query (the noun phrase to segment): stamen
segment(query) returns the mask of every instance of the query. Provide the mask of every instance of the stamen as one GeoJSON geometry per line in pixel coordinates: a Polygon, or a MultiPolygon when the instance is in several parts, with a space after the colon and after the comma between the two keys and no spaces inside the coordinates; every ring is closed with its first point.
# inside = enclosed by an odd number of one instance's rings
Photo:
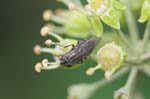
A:
{"type": "Polygon", "coordinates": [[[49,30],[50,29],[46,26],[44,26],[43,28],[42,26],[41,33],[40,31],[41,36],[46,36],[48,34],[49,30]]]}
{"type": "Polygon", "coordinates": [[[62,41],[64,39],[62,37],[57,34],[52,32],[48,32],[49,35],[55,37],[58,41],[62,41]]]}
{"type": "Polygon", "coordinates": [[[39,61],[35,66],[35,71],[39,73],[40,73],[42,68],[42,65],[39,61]]]}
{"type": "Polygon", "coordinates": [[[66,21],[65,18],[61,17],[62,16],[53,15],[50,20],[57,23],[61,24],[65,24],[66,21]]]}
{"type": "Polygon", "coordinates": [[[105,73],[105,78],[108,80],[110,80],[113,73],[113,71],[107,70],[105,73]]]}
{"type": "Polygon", "coordinates": [[[53,13],[52,10],[48,10],[50,9],[46,10],[43,12],[43,18],[45,21],[49,21],[52,17],[53,13]]]}
{"type": "Polygon", "coordinates": [[[43,19],[46,21],[50,21],[50,20],[60,24],[64,24],[65,22],[64,18],[61,17],[53,14],[52,10],[48,10],[50,9],[46,10],[43,12],[43,19]]]}
{"type": "Polygon", "coordinates": [[[42,62],[43,67],[47,67],[49,62],[48,63],[48,59],[43,59],[42,62]]]}
{"type": "Polygon", "coordinates": [[[50,46],[55,43],[51,41],[53,40],[49,39],[45,41],[45,44],[48,46],[50,46]]]}
{"type": "Polygon", "coordinates": [[[49,61],[48,66],[44,67],[42,67],[43,70],[47,70],[56,69],[60,67],[61,67],[60,62],[58,59],[56,62],[50,62],[49,61]]]}
{"type": "Polygon", "coordinates": [[[57,34],[52,32],[52,28],[47,27],[49,26],[44,26],[43,28],[42,26],[41,33],[40,31],[41,36],[46,36],[47,34],[54,37],[58,40],[60,41],[64,39],[63,38],[57,34]]]}
{"type": "Polygon", "coordinates": [[[74,3],[72,2],[71,1],[68,5],[69,10],[71,10],[71,11],[75,9],[76,7],[74,3]]]}
{"type": "Polygon", "coordinates": [[[40,55],[41,51],[41,49],[40,45],[35,45],[35,48],[34,46],[33,50],[35,54],[40,55]]]}
{"type": "Polygon", "coordinates": [[[55,49],[51,48],[41,48],[41,52],[45,53],[49,53],[53,55],[57,56],[57,53],[55,49]]]}
{"type": "Polygon", "coordinates": [[[98,65],[94,67],[90,67],[86,72],[86,74],[90,76],[94,74],[95,71],[101,68],[101,65],[98,65]]]}
{"type": "Polygon", "coordinates": [[[65,16],[67,12],[66,10],[58,9],[56,9],[55,12],[56,15],[59,16],[65,16]]]}

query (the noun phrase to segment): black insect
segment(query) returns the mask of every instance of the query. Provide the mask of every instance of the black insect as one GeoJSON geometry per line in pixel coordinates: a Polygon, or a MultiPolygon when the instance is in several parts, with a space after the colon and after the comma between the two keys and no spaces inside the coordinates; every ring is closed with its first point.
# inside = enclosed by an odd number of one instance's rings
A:
{"type": "Polygon", "coordinates": [[[62,55],[61,56],[60,61],[61,59],[61,65],[68,67],[73,67],[71,66],[77,63],[81,63],[83,60],[84,59],[88,56],[89,56],[89,55],[93,50],[95,47],[97,39],[95,38],[89,38],[91,39],[83,40],[79,40],[77,45],[76,46],[72,46],[74,47],[69,51],[62,55]]]}

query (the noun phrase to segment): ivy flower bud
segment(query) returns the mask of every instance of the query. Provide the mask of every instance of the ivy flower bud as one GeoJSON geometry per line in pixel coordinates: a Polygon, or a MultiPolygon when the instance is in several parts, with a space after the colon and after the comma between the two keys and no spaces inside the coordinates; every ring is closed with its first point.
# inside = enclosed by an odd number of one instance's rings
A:
{"type": "Polygon", "coordinates": [[[91,25],[86,15],[83,14],[75,10],[74,10],[70,12],[66,18],[67,18],[67,20],[64,25],[64,28],[66,32],[66,34],[72,37],[82,38],[86,38],[89,37],[91,32],[90,31],[92,30],[91,25]]]}
{"type": "MultiPolygon", "coordinates": [[[[119,46],[115,43],[113,42],[105,45],[101,48],[99,50],[97,54],[97,59],[98,65],[91,70],[94,70],[91,72],[93,72],[98,69],[101,69],[105,71],[105,75],[106,79],[109,79],[114,72],[118,69],[120,68],[123,63],[125,59],[126,54],[125,53],[120,46],[119,46]]],[[[87,70],[90,71],[91,69],[87,70]]]]}
{"type": "Polygon", "coordinates": [[[111,74],[120,67],[124,61],[126,55],[125,53],[120,46],[119,47],[116,43],[112,42],[112,43],[107,44],[98,51],[97,56],[97,60],[100,65],[101,63],[101,69],[105,71],[106,75],[105,75],[106,77],[111,75],[108,74],[111,74]]]}

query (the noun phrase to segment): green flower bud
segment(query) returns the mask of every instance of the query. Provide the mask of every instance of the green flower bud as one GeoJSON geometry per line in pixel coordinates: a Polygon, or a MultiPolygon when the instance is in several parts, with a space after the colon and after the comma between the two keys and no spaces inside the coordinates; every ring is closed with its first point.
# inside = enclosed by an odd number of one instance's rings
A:
{"type": "Polygon", "coordinates": [[[115,28],[116,29],[120,29],[120,23],[119,19],[120,20],[118,16],[120,16],[121,12],[119,11],[123,11],[125,8],[125,6],[124,6],[119,2],[116,0],[88,0],[89,5],[88,3],[87,7],[90,12],[94,13],[100,17],[100,18],[103,22],[111,27],[115,28]]]}
{"type": "Polygon", "coordinates": [[[107,44],[101,48],[100,49],[97,54],[97,61],[100,65],[101,63],[101,69],[105,71],[109,70],[114,72],[114,71],[120,67],[124,61],[126,55],[125,53],[120,46],[119,47],[116,43],[112,42],[112,43],[107,44]]]}
{"type": "Polygon", "coordinates": [[[101,47],[97,53],[97,59],[98,65],[93,68],[89,68],[87,71],[88,76],[89,75],[92,75],[93,74],[95,70],[100,69],[104,70],[105,72],[105,76],[108,80],[114,72],[121,67],[125,59],[126,55],[125,53],[120,46],[119,46],[114,42],[110,43],[109,43],[105,45],[102,48],[101,47]]]}
{"type": "Polygon", "coordinates": [[[85,15],[77,11],[73,11],[68,14],[68,18],[65,23],[64,26],[65,31],[66,29],[66,34],[72,37],[82,38],[86,38],[90,36],[91,27],[90,23],[85,15]]]}

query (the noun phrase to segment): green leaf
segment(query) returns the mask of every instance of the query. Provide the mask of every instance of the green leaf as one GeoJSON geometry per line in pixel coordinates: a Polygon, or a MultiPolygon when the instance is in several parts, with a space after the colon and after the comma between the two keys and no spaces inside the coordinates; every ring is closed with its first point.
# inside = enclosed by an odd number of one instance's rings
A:
{"type": "Polygon", "coordinates": [[[103,27],[101,22],[99,18],[97,16],[95,17],[90,19],[91,21],[91,23],[95,32],[97,37],[100,37],[102,35],[103,31],[103,27]]]}
{"type": "Polygon", "coordinates": [[[111,27],[115,28],[116,29],[120,29],[119,15],[118,17],[117,14],[118,16],[118,12],[112,7],[110,7],[105,13],[100,16],[100,17],[103,22],[111,27]]]}
{"type": "Polygon", "coordinates": [[[150,0],[145,0],[142,6],[141,15],[138,21],[142,23],[150,19],[150,0]]]}
{"type": "Polygon", "coordinates": [[[119,2],[115,0],[112,0],[111,5],[115,8],[120,10],[124,10],[125,8],[125,6],[119,2]]]}

